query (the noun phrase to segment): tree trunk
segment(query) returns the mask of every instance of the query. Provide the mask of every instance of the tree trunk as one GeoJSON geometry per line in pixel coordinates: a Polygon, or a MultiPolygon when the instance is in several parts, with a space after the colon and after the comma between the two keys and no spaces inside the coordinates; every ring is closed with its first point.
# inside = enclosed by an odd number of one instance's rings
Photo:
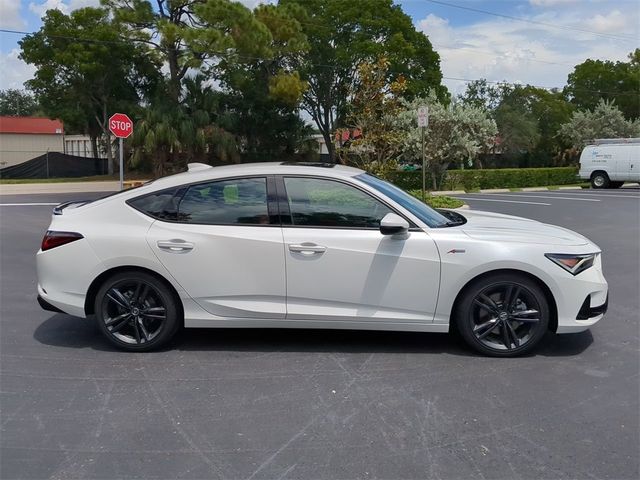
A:
{"type": "Polygon", "coordinates": [[[170,75],[169,82],[169,96],[176,107],[179,104],[180,90],[179,68],[178,61],[178,51],[174,48],[170,48],[167,52],[167,56],[170,75]]]}
{"type": "Polygon", "coordinates": [[[92,150],[92,154],[94,159],[98,159],[99,158],[98,149],[97,139],[97,135],[91,134],[90,137],[91,146],[92,150]]]}

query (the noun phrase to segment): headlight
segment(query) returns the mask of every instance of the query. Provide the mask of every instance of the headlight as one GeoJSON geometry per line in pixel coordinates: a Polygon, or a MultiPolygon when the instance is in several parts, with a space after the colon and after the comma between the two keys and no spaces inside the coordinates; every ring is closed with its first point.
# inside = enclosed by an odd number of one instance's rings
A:
{"type": "Polygon", "coordinates": [[[570,273],[574,276],[587,269],[593,266],[597,253],[583,254],[562,254],[548,253],[544,255],[552,261],[570,273]]]}

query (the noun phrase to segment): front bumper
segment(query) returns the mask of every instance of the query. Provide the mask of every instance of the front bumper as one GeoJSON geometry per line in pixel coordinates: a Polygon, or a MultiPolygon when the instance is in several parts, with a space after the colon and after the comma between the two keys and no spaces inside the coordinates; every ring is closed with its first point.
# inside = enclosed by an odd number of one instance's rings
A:
{"type": "Polygon", "coordinates": [[[554,278],[557,290],[553,292],[557,304],[558,316],[557,333],[576,333],[586,330],[602,319],[608,308],[608,285],[603,275],[600,255],[599,254],[594,266],[575,276],[563,271],[554,271],[554,278]]]}

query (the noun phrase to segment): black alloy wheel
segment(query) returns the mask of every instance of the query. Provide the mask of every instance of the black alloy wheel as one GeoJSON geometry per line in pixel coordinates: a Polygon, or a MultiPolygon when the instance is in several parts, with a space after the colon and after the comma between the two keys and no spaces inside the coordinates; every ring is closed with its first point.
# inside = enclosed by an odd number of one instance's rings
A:
{"type": "Polygon", "coordinates": [[[141,272],[127,272],[110,278],[100,289],[96,297],[95,310],[100,330],[112,343],[122,349],[132,351],[147,351],[159,347],[167,342],[175,333],[179,325],[178,313],[172,293],[166,285],[151,275],[141,272]]]}
{"type": "Polygon", "coordinates": [[[479,282],[467,290],[461,300],[456,319],[460,332],[470,345],[482,353],[494,356],[514,356],[523,354],[534,348],[547,331],[549,319],[549,307],[544,293],[536,283],[523,276],[509,274],[505,276],[489,278],[484,282],[479,282]]]}

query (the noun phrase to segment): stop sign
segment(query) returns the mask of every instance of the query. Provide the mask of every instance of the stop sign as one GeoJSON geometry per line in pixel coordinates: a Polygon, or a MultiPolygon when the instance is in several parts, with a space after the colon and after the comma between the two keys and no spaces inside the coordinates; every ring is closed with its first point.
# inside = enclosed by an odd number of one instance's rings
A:
{"type": "Polygon", "coordinates": [[[110,117],[109,122],[109,129],[113,135],[119,138],[126,138],[130,136],[133,132],[133,123],[129,117],[125,114],[121,113],[116,113],[110,117]]]}

